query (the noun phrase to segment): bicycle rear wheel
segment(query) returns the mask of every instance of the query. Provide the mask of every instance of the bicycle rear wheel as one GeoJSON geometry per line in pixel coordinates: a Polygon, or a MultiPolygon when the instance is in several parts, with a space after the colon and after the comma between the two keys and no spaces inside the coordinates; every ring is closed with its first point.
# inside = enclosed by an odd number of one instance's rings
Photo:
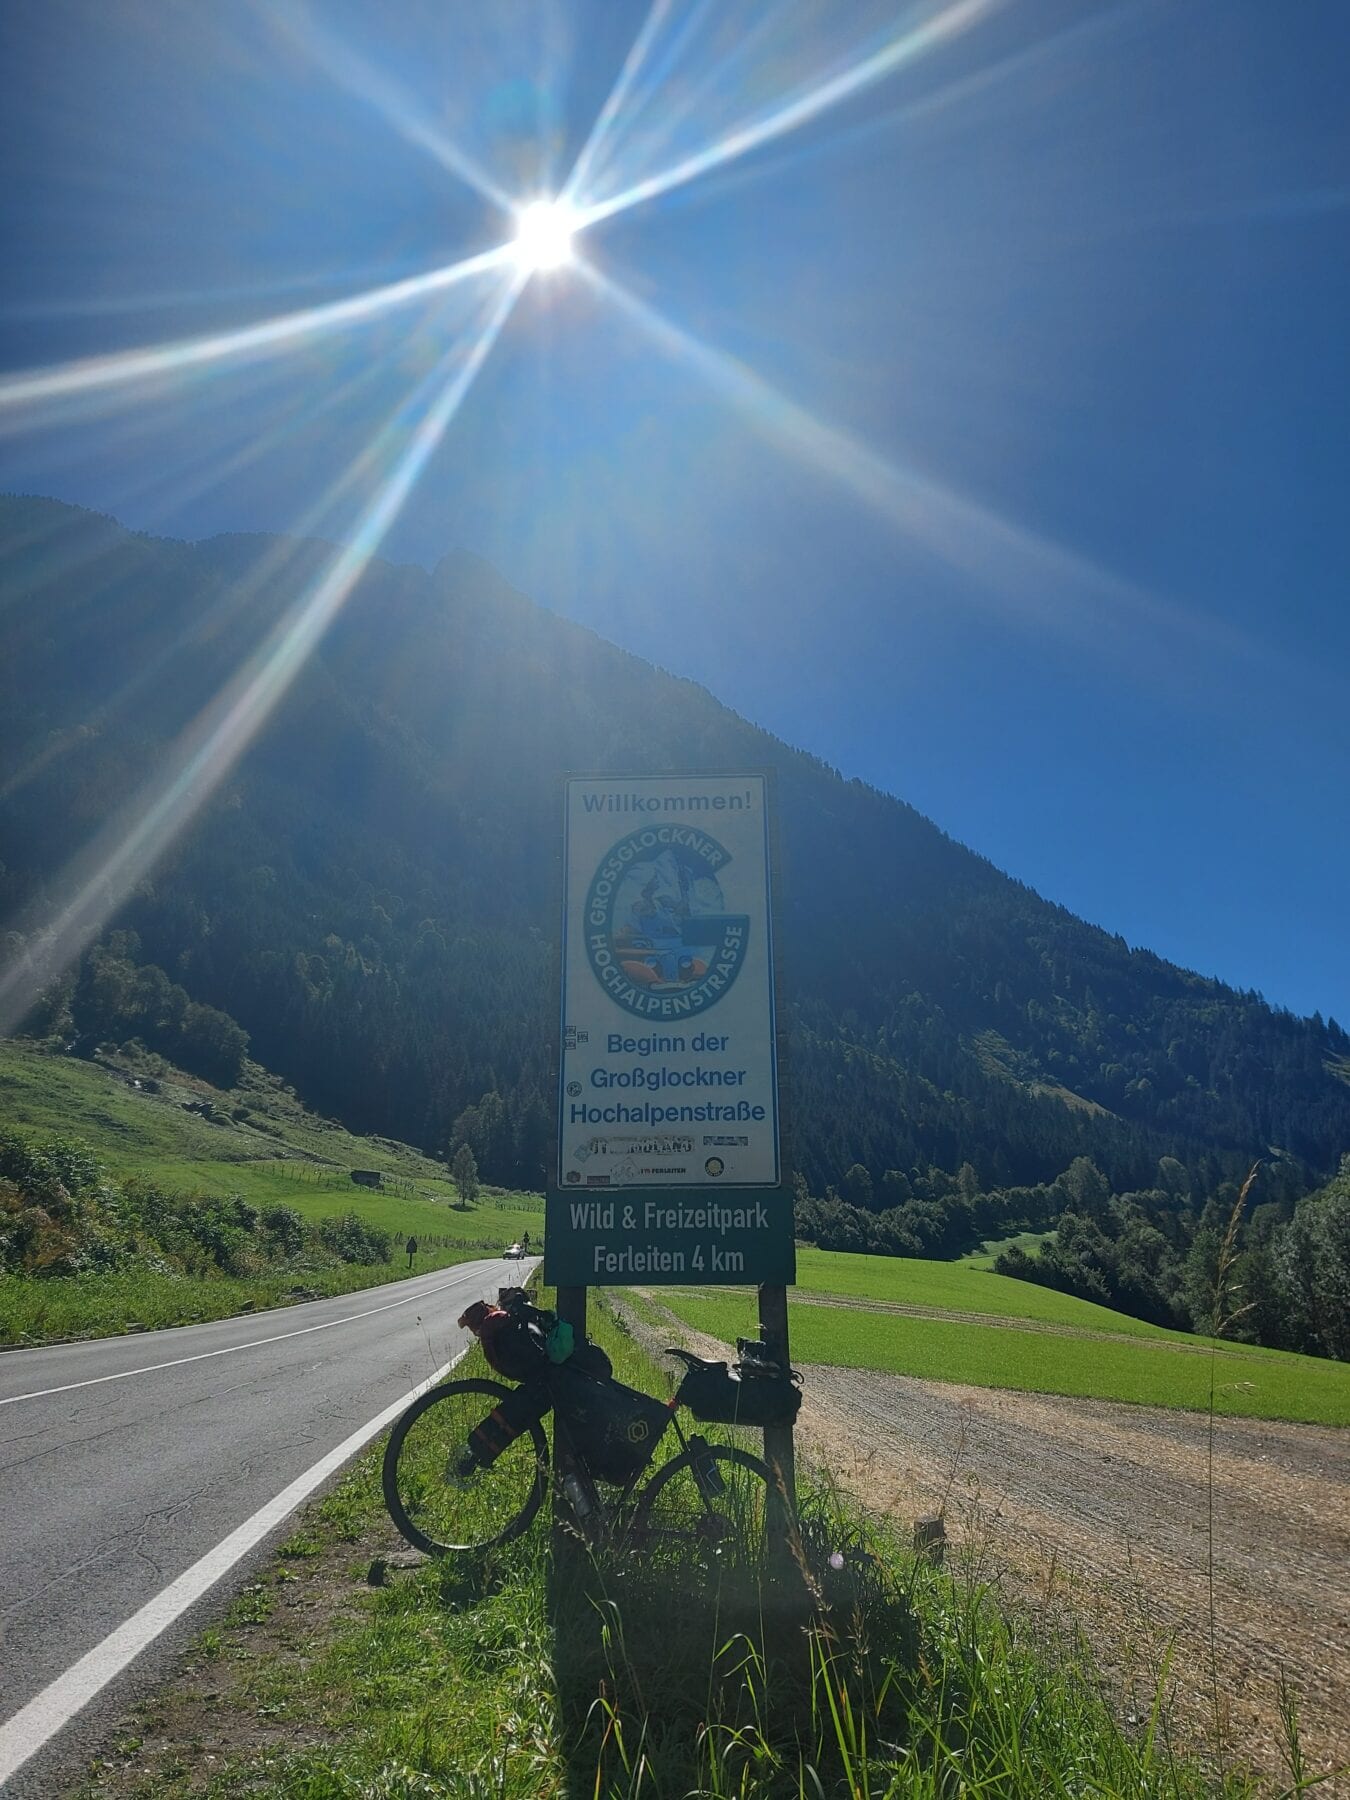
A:
{"type": "Polygon", "coordinates": [[[767,1503],[772,1476],[766,1463],[737,1446],[711,1445],[697,1441],[663,1466],[641,1492],[633,1519],[633,1534],[638,1543],[651,1548],[663,1541],[698,1543],[750,1565],[762,1556],[767,1503]]]}
{"type": "Polygon", "coordinates": [[[469,1379],[438,1385],[416,1400],[394,1426],[383,1459],[382,1480],[385,1503],[396,1527],[408,1542],[431,1555],[472,1550],[508,1542],[525,1532],[537,1513],[547,1490],[548,1448],[542,1425],[533,1419],[491,1464],[461,1478],[455,1471],[467,1452],[471,1432],[512,1392],[492,1381],[469,1379]]]}

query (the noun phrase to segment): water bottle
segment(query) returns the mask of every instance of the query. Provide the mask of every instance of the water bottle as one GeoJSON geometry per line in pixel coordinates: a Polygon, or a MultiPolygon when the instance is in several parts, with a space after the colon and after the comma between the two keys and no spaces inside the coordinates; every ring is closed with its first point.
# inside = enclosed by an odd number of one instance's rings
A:
{"type": "Polygon", "coordinates": [[[592,1499],[584,1484],[574,1472],[568,1472],[563,1479],[563,1489],[576,1517],[582,1520],[594,1509],[592,1499]]]}
{"type": "Polygon", "coordinates": [[[708,1442],[699,1435],[690,1438],[690,1448],[693,1454],[693,1470],[697,1484],[705,1498],[713,1498],[725,1492],[725,1482],[716,1459],[711,1454],[708,1442]]]}

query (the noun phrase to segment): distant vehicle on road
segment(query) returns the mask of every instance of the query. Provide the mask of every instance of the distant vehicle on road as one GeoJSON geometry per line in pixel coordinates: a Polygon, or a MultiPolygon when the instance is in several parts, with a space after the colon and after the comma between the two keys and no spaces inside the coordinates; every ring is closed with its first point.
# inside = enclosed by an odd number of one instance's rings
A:
{"type": "Polygon", "coordinates": [[[522,1246],[519,1242],[514,1242],[507,1246],[504,1252],[504,1258],[518,1260],[523,1258],[526,1254],[522,1246]]]}

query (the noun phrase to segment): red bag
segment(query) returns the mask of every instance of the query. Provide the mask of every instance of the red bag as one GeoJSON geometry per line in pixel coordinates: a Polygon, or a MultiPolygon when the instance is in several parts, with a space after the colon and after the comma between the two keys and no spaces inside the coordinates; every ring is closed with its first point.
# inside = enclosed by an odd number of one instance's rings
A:
{"type": "Polygon", "coordinates": [[[533,1325],[515,1317],[504,1309],[475,1301],[458,1320],[459,1325],[470,1330],[478,1340],[490,1367],[509,1380],[524,1382],[548,1364],[541,1331],[533,1325]]]}

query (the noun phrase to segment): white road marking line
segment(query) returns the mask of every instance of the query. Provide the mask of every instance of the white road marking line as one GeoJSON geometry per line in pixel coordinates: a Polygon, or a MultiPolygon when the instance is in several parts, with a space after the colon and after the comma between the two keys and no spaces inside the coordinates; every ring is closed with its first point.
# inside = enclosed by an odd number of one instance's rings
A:
{"type": "Polygon", "coordinates": [[[385,1305],[323,1323],[268,1337],[129,1370],[0,1399],[0,1407],[59,1394],[77,1389],[155,1372],[271,1344],[350,1323],[421,1300],[457,1282],[453,1279],[385,1305]]]}
{"type": "Polygon", "coordinates": [[[472,1345],[472,1339],[447,1364],[356,1431],[259,1510],[33,1698],[0,1728],[0,1788],[113,1679],[335,1471],[397,1417],[412,1401],[445,1377],[472,1345]]]}

